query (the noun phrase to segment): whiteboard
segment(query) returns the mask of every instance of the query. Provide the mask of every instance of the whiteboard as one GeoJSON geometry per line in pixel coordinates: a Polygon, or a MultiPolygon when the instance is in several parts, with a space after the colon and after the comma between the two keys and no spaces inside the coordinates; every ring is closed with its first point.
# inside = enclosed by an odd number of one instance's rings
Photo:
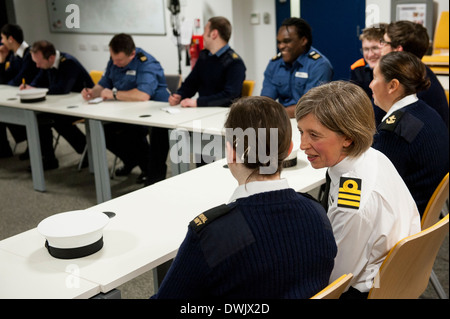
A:
{"type": "Polygon", "coordinates": [[[120,33],[154,35],[165,35],[165,13],[164,0],[141,0],[137,1],[125,0],[47,0],[47,5],[50,30],[52,32],[107,34],[116,34],[120,33]]]}

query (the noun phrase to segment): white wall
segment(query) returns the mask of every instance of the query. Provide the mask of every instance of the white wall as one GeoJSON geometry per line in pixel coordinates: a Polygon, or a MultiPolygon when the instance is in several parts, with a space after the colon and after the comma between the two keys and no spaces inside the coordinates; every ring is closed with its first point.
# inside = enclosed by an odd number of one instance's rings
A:
{"type": "MultiPolygon", "coordinates": [[[[201,20],[201,26],[200,33],[202,33],[204,24],[210,17],[219,15],[227,17],[233,25],[233,33],[229,43],[243,59],[247,67],[247,78],[256,80],[254,95],[260,95],[263,79],[263,73],[269,61],[276,53],[275,0],[181,0],[181,19],[193,20],[197,18],[201,20]],[[260,23],[255,25],[250,23],[250,13],[260,13],[260,23]],[[269,13],[269,23],[265,24],[262,17],[265,12],[269,13]]],[[[46,39],[54,43],[58,50],[67,52],[77,57],[87,70],[96,69],[104,70],[109,57],[108,43],[113,35],[107,34],[95,34],[53,33],[49,32],[46,0],[14,0],[17,22],[24,30],[26,40],[29,44],[41,39],[46,39]]],[[[166,36],[133,36],[136,45],[151,53],[162,65],[167,74],[178,74],[178,56],[176,47],[173,41],[170,12],[166,9],[166,36]]],[[[390,22],[390,8],[391,0],[366,0],[367,6],[374,5],[379,9],[379,22],[390,22]]],[[[448,0],[435,0],[438,13],[449,10],[448,0]]],[[[190,73],[190,67],[185,65],[185,51],[182,55],[182,74],[184,78],[190,73]]]]}

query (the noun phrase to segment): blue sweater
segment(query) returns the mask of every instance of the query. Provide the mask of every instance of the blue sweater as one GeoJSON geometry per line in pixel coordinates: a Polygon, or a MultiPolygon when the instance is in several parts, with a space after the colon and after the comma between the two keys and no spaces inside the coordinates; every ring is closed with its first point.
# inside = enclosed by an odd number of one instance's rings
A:
{"type": "Polygon", "coordinates": [[[256,298],[260,299],[275,298],[309,298],[327,285],[332,270],[337,249],[330,223],[323,208],[316,202],[290,189],[266,192],[239,199],[230,205],[224,205],[199,215],[199,223],[206,218],[211,221],[197,228],[196,223],[191,223],[186,236],[171,267],[162,283],[158,292],[153,298],[185,299],[206,298],[256,298]]]}
{"type": "Polygon", "coordinates": [[[418,101],[403,108],[393,113],[396,117],[396,121],[391,123],[390,117],[378,126],[378,132],[375,136],[373,147],[383,153],[390,159],[405,182],[417,204],[420,214],[422,215],[432,194],[439,183],[449,170],[449,131],[437,112],[422,101],[418,101]]]}

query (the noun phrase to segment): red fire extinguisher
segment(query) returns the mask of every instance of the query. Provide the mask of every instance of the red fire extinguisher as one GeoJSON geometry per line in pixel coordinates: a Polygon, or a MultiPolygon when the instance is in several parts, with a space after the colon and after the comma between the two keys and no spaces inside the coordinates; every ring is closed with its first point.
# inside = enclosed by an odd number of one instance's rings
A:
{"type": "Polygon", "coordinates": [[[189,49],[191,70],[194,67],[199,57],[200,51],[203,50],[203,36],[201,35],[193,35],[192,38],[191,44],[189,49]]]}

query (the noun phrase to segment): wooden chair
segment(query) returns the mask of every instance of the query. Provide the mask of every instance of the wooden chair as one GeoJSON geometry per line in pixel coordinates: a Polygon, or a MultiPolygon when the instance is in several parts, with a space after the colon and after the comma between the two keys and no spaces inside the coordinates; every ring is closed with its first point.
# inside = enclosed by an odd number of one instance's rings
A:
{"type": "Polygon", "coordinates": [[[440,247],[449,230],[449,216],[447,215],[440,221],[434,225],[414,235],[407,237],[400,241],[392,248],[382,264],[376,276],[372,287],[369,293],[368,299],[417,299],[424,292],[428,285],[433,265],[440,247]]]}
{"type": "Polygon", "coordinates": [[[350,282],[350,281],[353,277],[353,273],[348,273],[350,274],[345,274],[340,277],[331,283],[329,285],[312,297],[309,299],[339,299],[339,298],[348,286],[350,282]]]}
{"type": "Polygon", "coordinates": [[[252,96],[255,83],[255,81],[251,80],[246,80],[243,82],[243,86],[241,95],[244,97],[248,96],[252,96]]]}
{"type": "Polygon", "coordinates": [[[431,55],[427,55],[423,56],[422,60],[424,64],[428,65],[432,71],[436,74],[447,75],[449,74],[449,11],[443,11],[440,16],[437,22],[434,34],[432,47],[432,51],[431,55]]]}
{"type": "MultiPolygon", "coordinates": [[[[435,190],[426,207],[423,215],[421,221],[421,226],[422,230],[427,228],[438,222],[441,215],[442,209],[446,201],[448,201],[449,195],[449,173],[447,173],[435,190]]],[[[441,299],[448,299],[448,298],[441,284],[438,279],[433,270],[432,271],[430,277],[430,281],[434,288],[437,293],[441,299]]]]}

